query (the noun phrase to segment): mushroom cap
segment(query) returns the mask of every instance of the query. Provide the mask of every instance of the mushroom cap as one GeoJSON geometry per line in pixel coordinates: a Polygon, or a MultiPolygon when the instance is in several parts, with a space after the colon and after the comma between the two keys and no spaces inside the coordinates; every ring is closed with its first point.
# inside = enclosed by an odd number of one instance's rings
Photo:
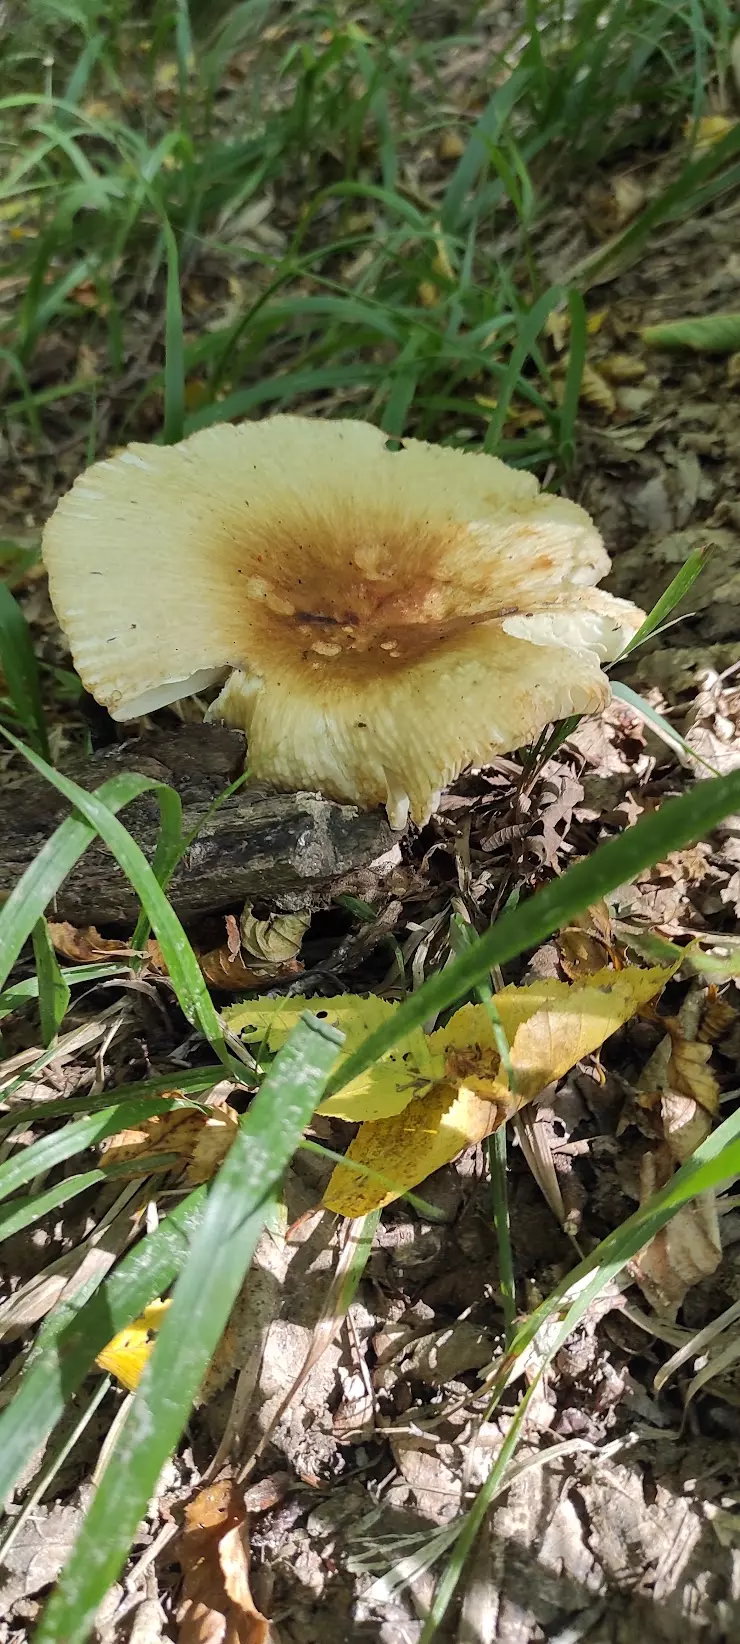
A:
{"type": "Polygon", "coordinates": [[[599,662],[615,658],[643,619],[636,607],[593,587],[611,563],[590,517],[570,501],[541,492],[535,477],[490,457],[407,440],[392,452],[383,433],[369,423],[276,416],[259,423],[214,426],[170,447],[134,445],[85,472],[59,504],[43,533],[51,596],[84,685],[119,720],[149,712],[231,674],[212,712],[249,733],[249,768],[254,777],[284,790],[310,789],[367,806],[385,802],[395,824],[427,818],[441,789],[465,766],[520,746],[556,718],[598,710],[610,696],[599,662]]]}

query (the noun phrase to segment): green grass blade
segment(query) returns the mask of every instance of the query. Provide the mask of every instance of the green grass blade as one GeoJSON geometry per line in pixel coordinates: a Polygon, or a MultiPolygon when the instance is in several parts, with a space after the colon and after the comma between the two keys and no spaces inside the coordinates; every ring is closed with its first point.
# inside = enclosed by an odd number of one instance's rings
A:
{"type": "MultiPolygon", "coordinates": [[[[102,963],[80,966],[61,967],[60,973],[64,986],[69,990],[74,986],[86,984],[91,985],[100,980],[110,979],[118,975],[126,974],[130,967],[122,963],[102,963]]],[[[18,983],[0,993],[0,1020],[39,997],[39,976],[33,976],[18,983]]]]}
{"type": "Polygon", "coordinates": [[[466,995],[494,965],[504,965],[524,951],[537,946],[601,898],[674,851],[705,837],[716,825],[740,806],[740,771],[728,776],[698,783],[687,794],[670,801],[618,837],[604,843],[587,858],[569,868],[560,878],[540,890],[528,901],[505,911],[489,931],[441,973],[428,979],[400,1008],[391,1021],[372,1033],[345,1061],[330,1082],[327,1094],[333,1094],[371,1066],[408,1032],[466,995]]]}
{"type": "Polygon", "coordinates": [[[26,1363],[17,1394],[0,1414],[0,1501],[5,1499],[31,1458],[61,1418],[68,1403],[82,1383],[97,1355],[116,1333],[136,1318],[151,1301],[164,1292],[182,1267],[205,1206],[206,1188],[201,1186],[164,1218],[155,1231],[127,1252],[104,1283],[99,1272],[93,1274],[71,1300],[54,1309],[42,1327],[26,1363]]]}
{"type": "Polygon", "coordinates": [[[152,1176],[182,1165],[182,1155],[173,1152],[149,1154],[137,1168],[135,1161],[125,1161],[105,1168],[99,1167],[67,1177],[44,1192],[35,1194],[23,1200],[14,1200],[0,1214],[0,1241],[6,1240],[17,1232],[39,1220],[48,1213],[100,1182],[109,1181],[117,1177],[152,1176]]]}
{"type": "MultiPolygon", "coordinates": [[[[131,1101],[117,1101],[100,1111],[70,1123],[24,1148],[0,1165],[0,1200],[4,1199],[37,1176],[47,1172],[74,1155],[95,1145],[109,1135],[129,1127],[150,1116],[152,1111],[150,1097],[131,1101]]],[[[178,1104],[175,1097],[159,1111],[167,1111],[178,1104]]]]}
{"type": "Polygon", "coordinates": [[[183,325],[178,248],[170,222],[166,218],[163,224],[167,263],[165,330],[165,379],[163,440],[165,444],[175,443],[183,438],[185,414],[185,379],[183,325]]]}
{"type": "Polygon", "coordinates": [[[694,550],[660,597],[641,626],[625,647],[618,660],[620,663],[645,641],[670,615],[684,596],[688,593],[713,552],[713,544],[709,543],[694,550]]]}
{"type": "Polygon", "coordinates": [[[537,339],[549,315],[562,299],[563,293],[561,286],[552,286],[538,300],[528,312],[520,317],[517,330],[517,336],[505,374],[496,391],[497,404],[490,420],[482,449],[487,452],[495,452],[500,441],[512,398],[517,386],[523,366],[535,347],[537,339]]]}
{"type": "Polygon", "coordinates": [[[52,1210],[83,1192],[98,1182],[106,1179],[108,1173],[98,1167],[69,1177],[44,1192],[35,1194],[31,1197],[12,1203],[0,1212],[0,1241],[6,1240],[41,1218],[52,1210]]]}
{"type": "Polygon", "coordinates": [[[560,429],[559,433],[560,459],[564,467],[570,467],[575,454],[575,428],[587,348],[587,313],[581,294],[573,288],[568,295],[568,305],[571,318],[568,362],[560,413],[560,429]]]}
{"type": "Polygon", "coordinates": [[[14,597],[4,582],[0,581],[0,663],[14,709],[33,749],[48,761],[50,757],[45,719],[32,640],[24,614],[14,597]]]}
{"type": "Polygon", "coordinates": [[[50,936],[46,919],[42,916],[35,925],[32,934],[33,946],[37,975],[40,1024],[44,1046],[48,1048],[54,1040],[64,1019],[71,995],[69,986],[61,970],[50,936]]]}
{"type": "Polygon", "coordinates": [[[531,70],[520,66],[503,85],[495,90],[474,128],[466,148],[458,163],[445,191],[440,216],[443,232],[454,233],[459,229],[467,196],[478,180],[481,171],[489,162],[489,144],[495,141],[530,79],[531,70]]]}
{"type": "MultiPolygon", "coordinates": [[[[141,849],[110,809],[96,794],[90,794],[68,778],[55,771],[29,749],[4,732],[29,761],[75,808],[107,845],[136,892],[163,951],[169,974],[183,1012],[191,1023],[195,1021],[226,1067],[230,1069],[230,1062],[217,1013],[209,995],[193,950],[180,922],[141,849]]],[[[179,808],[179,798],[167,785],[150,783],[164,804],[168,804],[173,796],[179,808]]],[[[2,931],[2,918],[7,911],[8,904],[0,917],[0,935],[2,931]]]]}
{"type": "Polygon", "coordinates": [[[171,1074],[133,1083],[95,1097],[63,1098],[49,1102],[19,1104],[0,1116],[0,1136],[6,1130],[26,1121],[37,1123],[75,1113],[89,1113],[102,1111],[111,1105],[112,1100],[139,1100],[149,1104],[149,1114],[169,1111],[169,1103],[166,1098],[170,1093],[179,1104],[185,1106],[201,1106],[194,1098],[200,1093],[210,1091],[225,1076],[221,1064],[189,1071],[179,1070],[171,1074]]]}
{"type": "MultiPolygon", "coordinates": [[[[85,818],[73,815],[60,824],[15,885],[0,913],[0,983],[4,983],[35,925],[73,867],[96,836],[96,830],[85,818]]],[[[144,793],[158,790],[161,785],[148,778],[135,774],[116,776],[100,786],[95,797],[113,813],[144,793]]]]}
{"type": "Polygon", "coordinates": [[[279,1187],[286,1166],[323,1091],[342,1037],[306,1014],[274,1061],[212,1186],[204,1215],[133,1403],[122,1446],[112,1455],[71,1557],[38,1627],[37,1644],[82,1644],[91,1627],[98,1604],[122,1566],[166,1458],[177,1443],[250,1262],[258,1238],[279,1187]]]}

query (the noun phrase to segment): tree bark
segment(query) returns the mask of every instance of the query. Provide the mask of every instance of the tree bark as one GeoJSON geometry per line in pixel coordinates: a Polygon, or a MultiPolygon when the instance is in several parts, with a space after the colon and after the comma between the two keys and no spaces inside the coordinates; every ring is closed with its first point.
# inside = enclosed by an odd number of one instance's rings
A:
{"type": "MultiPolygon", "coordinates": [[[[279,794],[245,786],[206,817],[209,807],[244,768],[245,737],[227,727],[183,726],[174,731],[158,730],[65,765],[65,772],[89,791],[120,772],[137,771],[169,784],[181,794],[185,834],[200,829],[174,874],[167,894],[183,921],[245,902],[262,900],[287,911],[325,904],[336,884],[382,855],[396,840],[383,811],[364,812],[308,794],[279,794]]],[[[0,800],[0,894],[6,896],[71,807],[41,777],[14,772],[6,777],[0,800]]],[[[96,839],[60,888],[53,904],[55,916],[78,924],[131,923],[138,911],[137,897],[107,848],[96,839]]],[[[122,821],[151,860],[160,820],[155,797],[143,796],[120,813],[122,821]]]]}

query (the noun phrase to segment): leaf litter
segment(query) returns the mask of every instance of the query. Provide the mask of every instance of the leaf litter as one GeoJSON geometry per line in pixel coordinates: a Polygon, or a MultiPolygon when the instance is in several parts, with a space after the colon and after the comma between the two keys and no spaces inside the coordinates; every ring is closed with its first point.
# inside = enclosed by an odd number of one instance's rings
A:
{"type": "MultiPolygon", "coordinates": [[[[740,1035],[736,983],[680,970],[639,945],[655,937],[710,954],[724,938],[729,967],[740,897],[738,821],[730,819],[707,843],[661,864],[545,945],[498,993],[516,1074],[513,1092],[502,1078],[483,1005],[464,1005],[465,1036],[438,1022],[324,1106],[311,1137],[338,1154],[357,1147],[348,1127],[406,1126],[415,1156],[408,1172],[435,1217],[394,1198],[381,1221],[354,1295],[330,1331],[326,1309],[343,1248],[331,1196],[332,1160],[302,1151],[289,1174],[283,1213],[265,1235],[183,1450],[162,1482],[133,1569],[185,1507],[186,1530],[157,1563],[167,1636],[263,1638],[261,1609],[278,1617],[281,1639],[416,1638],[432,1590],[423,1555],[501,1447],[514,1404],[484,1422],[485,1370],[503,1343],[500,1280],[483,1151],[490,1128],[515,1113],[520,1141],[509,1145],[510,1214],[519,1303],[531,1308],[573,1264],[573,1226],[585,1247],[609,1231],[694,1148],[736,1086],[740,1035]],[[210,1463],[247,1457],[265,1434],[258,1470],[281,1481],[251,1518],[251,1574],[243,1503],[230,1478],[204,1484],[210,1463]],[[613,1031],[584,1031],[583,998],[603,971],[616,1004],[613,1031]],[[624,1009],[640,963],[662,965],[667,994],[624,1009]],[[553,1215],[526,1159],[548,1160],[563,1210],[553,1215]],[[378,1583],[409,1558],[420,1573],[378,1604],[378,1583]],[[435,1039],[454,1094],[436,1095],[435,1039]],[[528,991],[533,1014],[519,1022],[513,1000],[528,991]],[[436,1155],[443,1118],[450,1135],[436,1155]]],[[[590,326],[573,491],[597,517],[615,561],[611,588],[649,608],[689,553],[710,543],[716,549],[673,629],[638,652],[617,672],[689,745],[685,760],[622,702],[580,728],[543,770],[524,779],[516,760],[461,777],[425,830],[379,870],[340,887],[334,907],[314,908],[292,954],[249,943],[240,907],[194,935],[213,987],[276,992],[266,1001],[247,1000],[252,1054],[270,1056],[307,996],[347,1033],[345,1053],[396,1008],[397,999],[449,956],[450,907],[459,900],[480,929],[516,890],[528,890],[702,775],[690,750],[724,771],[740,764],[740,689],[733,674],[740,626],[737,369],[711,348],[711,327],[731,342],[737,204],[733,201],[662,231],[640,260],[587,292],[590,326]],[[647,346],[655,327],[679,328],[694,323],[689,357],[647,346]]],[[[651,1312],[630,1320],[632,1290],[615,1284],[557,1357],[527,1426],[521,1458],[534,1463],[491,1511],[463,1599],[459,1635],[522,1644],[569,1630],[599,1644],[618,1626],[652,1639],[685,1636],[687,1615],[710,1642],[737,1632],[737,1387],[732,1381],[732,1344],[704,1336],[736,1306],[737,1211],[728,1193],[684,1211],[632,1266],[651,1312]],[[663,1389],[669,1328],[696,1344],[663,1389]]],[[[200,1111],[154,1117],[101,1152],[110,1180],[7,1243],[8,1389],[35,1322],[86,1278],[99,1277],[188,1182],[208,1180],[227,1147],[244,1099],[215,1082],[200,1111]],[[162,1152],[178,1156],[163,1178],[145,1170],[162,1152]]],[[[7,1111],[168,1074],[172,1091],[200,1053],[185,1029],[151,949],[145,982],[102,1052],[76,1042],[7,1094],[7,1111]]],[[[542,261],[556,272],[560,245],[571,264],[632,224],[656,187],[651,161],[607,175],[587,200],[568,190],[540,236],[542,261]]],[[[100,1429],[79,1446],[37,1522],[53,1550],[39,1588],[7,1595],[9,1621],[23,1636],[78,1524],[78,1490],[93,1469],[100,1429]]],[[[27,453],[7,495],[11,524],[42,514],[68,477],[59,458],[51,480],[27,453]]],[[[76,965],[131,956],[126,934],[67,928],[58,951],[76,965]]],[[[45,655],[63,661],[38,579],[16,584],[45,655]]],[[[9,1021],[6,1046],[14,1058],[40,1053],[29,1011],[9,1021]]],[[[378,1202],[378,1184],[345,1174],[348,1207],[378,1202]]],[[[84,1033],[104,996],[100,983],[65,1021],[84,1033]]],[[[201,277],[206,326],[227,297],[201,277]]],[[[418,162],[434,190],[434,165],[457,163],[456,148],[418,162]]],[[[54,732],[74,741],[80,719],[55,712],[54,732]]],[[[285,911],[268,907],[248,916],[270,930],[285,911]]],[[[40,1132],[26,1112],[16,1142],[26,1147],[40,1132]]],[[[516,437],[527,425],[514,400],[506,432],[516,437]]],[[[124,1591],[110,1639],[127,1636],[124,1591]]],[[[686,146],[716,141],[701,121],[686,146]]],[[[102,1407],[110,1425],[120,1395],[112,1391],[102,1407]]],[[[173,74],[158,83],[158,97],[173,98],[173,74]]],[[[10,1573],[36,1554],[25,1542],[10,1573]]]]}

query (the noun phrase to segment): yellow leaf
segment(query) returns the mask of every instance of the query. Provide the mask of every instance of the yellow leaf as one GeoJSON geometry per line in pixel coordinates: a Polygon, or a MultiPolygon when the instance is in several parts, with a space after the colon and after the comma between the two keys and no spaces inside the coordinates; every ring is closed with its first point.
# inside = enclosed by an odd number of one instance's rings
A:
{"type": "MultiPolygon", "coordinates": [[[[510,1048],[516,1088],[512,1096],[501,1068],[491,1019],[485,1005],[464,1004],[447,1025],[428,1036],[427,1049],[436,1083],[387,1117],[363,1124],[346,1157],[385,1176],[395,1191],[339,1165],[334,1172],[323,1201],[327,1209],[351,1216],[362,1215],[414,1187],[464,1149],[494,1131],[512,1113],[592,1051],[664,987],[677,966],[600,971],[581,986],[545,979],[526,987],[507,987],[496,996],[496,1006],[510,1048]]],[[[362,1098],[357,1099],[354,1116],[358,1116],[362,1098]]]]}
{"type": "Polygon", "coordinates": [[[170,1304],[169,1300],[158,1300],[151,1303],[139,1318],[117,1333],[96,1358],[96,1364],[102,1369],[111,1373],[126,1388],[131,1392],[137,1387],[153,1346],[153,1339],[170,1304]]]}
{"type": "Polygon", "coordinates": [[[594,974],[583,987],[547,982],[534,986],[545,994],[541,1008],[517,1029],[510,1048],[519,1103],[529,1101],[549,1083],[561,1077],[586,1055],[598,1049],[604,1041],[660,991],[674,973],[676,966],[643,970],[633,966],[617,972],[607,970],[594,974]],[[556,990],[558,994],[548,998],[549,990],[556,990]]]}
{"type": "Polygon", "coordinates": [[[586,361],[583,366],[580,389],[580,398],[587,403],[603,411],[608,415],[612,415],[616,409],[616,400],[611,386],[596,368],[586,361]]]}
{"type": "MultiPolygon", "coordinates": [[[[387,1023],[399,1006],[373,996],[344,995],[333,999],[258,999],[223,1012],[232,1031],[241,1033],[248,1043],[263,1042],[270,1051],[278,1050],[306,1009],[342,1032],[345,1038],[340,1064],[376,1028],[387,1023]]],[[[357,1121],[380,1119],[401,1112],[412,1099],[443,1074],[442,1058],[433,1059],[429,1041],[421,1029],[415,1029],[373,1066],[335,1095],[324,1099],[317,1111],[321,1114],[357,1121]]]]}
{"type": "Polygon", "coordinates": [[[424,280],[417,286],[417,300],[422,307],[429,308],[434,307],[438,301],[439,295],[438,289],[433,282],[424,280]]]}
{"type": "Polygon", "coordinates": [[[737,121],[722,115],[706,115],[696,121],[689,116],[684,123],[684,135],[690,143],[692,156],[697,156],[708,151],[725,137],[735,128],[737,121]]]}
{"type": "Polygon", "coordinates": [[[455,1158],[464,1149],[480,1141],[496,1127],[497,1114],[490,1102],[481,1100],[467,1087],[457,1091],[449,1084],[437,1084],[433,1089],[413,1100],[403,1112],[375,1123],[364,1123],[349,1148],[347,1158],[381,1173],[394,1186],[386,1191],[380,1182],[354,1172],[345,1165],[336,1166],[322,1202],[327,1209],[351,1217],[360,1216],[391,1201],[455,1158]]]}

